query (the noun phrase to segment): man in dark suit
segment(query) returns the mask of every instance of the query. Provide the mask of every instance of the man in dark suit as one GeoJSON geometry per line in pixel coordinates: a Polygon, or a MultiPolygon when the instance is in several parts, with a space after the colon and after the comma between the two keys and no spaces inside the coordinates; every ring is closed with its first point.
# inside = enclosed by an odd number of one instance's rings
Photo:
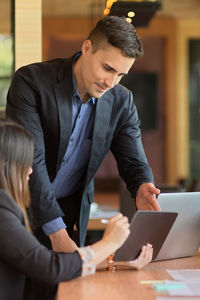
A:
{"type": "Polygon", "coordinates": [[[93,182],[93,177],[108,151],[111,150],[117,162],[119,173],[133,197],[136,197],[136,204],[138,209],[160,210],[154,195],[160,193],[153,183],[153,176],[145,155],[142,144],[137,111],[130,91],[119,84],[120,79],[127,74],[135,59],[143,55],[142,46],[134,28],[122,18],[116,17],[106,17],[99,21],[88,37],[83,43],[81,52],[68,59],[57,59],[41,63],[36,63],[20,68],[14,75],[8,94],[6,112],[8,117],[20,123],[30,131],[34,139],[35,145],[35,153],[33,171],[30,180],[30,187],[32,203],[31,213],[36,227],[36,233],[41,242],[45,243],[45,236],[50,238],[52,246],[55,251],[73,251],[78,246],[71,240],[74,224],[78,227],[80,245],[83,245],[87,229],[90,206],[93,200],[94,187],[93,182]]]}

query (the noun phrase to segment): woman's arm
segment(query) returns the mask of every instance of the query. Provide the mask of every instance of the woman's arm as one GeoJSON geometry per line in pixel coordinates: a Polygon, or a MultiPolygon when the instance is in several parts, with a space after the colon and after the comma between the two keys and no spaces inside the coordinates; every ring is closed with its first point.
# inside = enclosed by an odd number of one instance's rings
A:
{"type": "Polygon", "coordinates": [[[128,219],[121,214],[117,214],[117,215],[110,219],[102,239],[89,247],[78,248],[78,251],[83,261],[83,275],[91,274],[94,273],[96,266],[104,261],[107,257],[118,249],[124,242],[127,238],[130,232],[129,226],[128,219]]]}
{"type": "MultiPolygon", "coordinates": [[[[84,262],[85,255],[88,258],[86,263],[89,263],[89,267],[94,273],[94,268],[91,268],[91,265],[95,265],[98,268],[104,268],[108,267],[108,263],[107,259],[109,255],[115,252],[124,242],[127,238],[130,232],[129,227],[128,219],[119,214],[112,218],[111,218],[105,231],[103,238],[98,242],[94,244],[89,247],[79,248],[78,250],[84,262]],[[87,250],[89,251],[87,254],[87,250]]],[[[143,246],[142,250],[138,258],[132,261],[117,262],[113,262],[113,266],[134,268],[138,270],[142,268],[149,263],[152,259],[153,250],[151,245],[148,244],[147,246],[143,246]]],[[[87,271],[86,274],[90,274],[87,271]]]]}
{"type": "Polygon", "coordinates": [[[22,213],[15,202],[6,194],[1,193],[0,204],[0,259],[7,263],[11,267],[24,275],[42,283],[51,284],[56,284],[62,281],[70,280],[81,275],[82,269],[82,261],[78,252],[68,253],[57,253],[49,250],[39,243],[27,230],[22,223],[23,221],[22,213]]]}

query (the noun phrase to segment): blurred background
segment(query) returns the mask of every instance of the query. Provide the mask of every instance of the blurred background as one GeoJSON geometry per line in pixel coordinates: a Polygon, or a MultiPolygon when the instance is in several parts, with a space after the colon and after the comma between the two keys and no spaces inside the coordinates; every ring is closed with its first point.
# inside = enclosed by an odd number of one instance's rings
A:
{"type": "MultiPolygon", "coordinates": [[[[142,124],[141,127],[144,147],[155,177],[155,183],[164,191],[193,191],[200,190],[199,182],[200,176],[200,57],[200,0],[125,1],[85,0],[0,0],[0,112],[3,117],[4,113],[7,92],[13,72],[21,66],[32,62],[46,60],[58,57],[68,57],[80,49],[81,44],[97,21],[105,15],[111,14],[124,16],[135,26],[144,46],[144,58],[139,60],[135,63],[128,76],[122,83],[132,90],[142,124]]],[[[119,179],[116,165],[111,153],[109,153],[95,176],[96,197],[103,192],[111,193],[109,199],[115,194],[115,199],[127,198],[123,184],[119,179]]],[[[117,208],[118,204],[112,206],[117,208]]]]}

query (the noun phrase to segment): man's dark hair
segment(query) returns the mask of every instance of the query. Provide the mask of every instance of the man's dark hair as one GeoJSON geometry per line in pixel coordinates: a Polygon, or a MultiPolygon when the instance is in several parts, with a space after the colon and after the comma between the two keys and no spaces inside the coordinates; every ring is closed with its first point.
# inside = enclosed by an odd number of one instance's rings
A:
{"type": "Polygon", "coordinates": [[[138,58],[143,56],[143,50],[141,42],[137,34],[135,29],[132,24],[128,23],[125,18],[121,17],[113,16],[108,16],[98,21],[95,27],[91,32],[87,38],[92,41],[93,50],[96,51],[101,48],[104,47],[106,42],[120,49],[125,56],[134,58],[138,58]]]}

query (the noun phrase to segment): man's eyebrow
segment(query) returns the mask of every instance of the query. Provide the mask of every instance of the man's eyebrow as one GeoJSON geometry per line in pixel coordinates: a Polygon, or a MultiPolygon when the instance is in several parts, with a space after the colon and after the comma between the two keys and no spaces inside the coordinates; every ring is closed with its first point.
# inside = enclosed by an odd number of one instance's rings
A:
{"type": "MultiPolygon", "coordinates": [[[[111,66],[107,64],[105,64],[106,67],[116,73],[117,73],[117,70],[111,66]]],[[[119,76],[127,75],[129,73],[120,73],[119,76]]]]}

